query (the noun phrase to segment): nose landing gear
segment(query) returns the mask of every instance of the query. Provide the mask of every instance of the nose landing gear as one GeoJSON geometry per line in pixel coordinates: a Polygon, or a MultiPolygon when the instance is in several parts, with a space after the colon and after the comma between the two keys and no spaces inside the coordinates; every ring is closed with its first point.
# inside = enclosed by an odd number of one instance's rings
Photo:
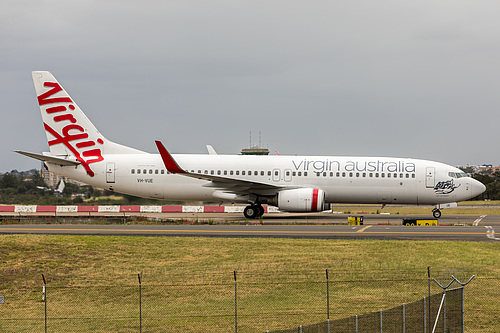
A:
{"type": "Polygon", "coordinates": [[[440,210],[436,208],[434,209],[433,209],[432,213],[434,218],[438,219],[438,218],[442,217],[440,216],[442,215],[440,210]]]}

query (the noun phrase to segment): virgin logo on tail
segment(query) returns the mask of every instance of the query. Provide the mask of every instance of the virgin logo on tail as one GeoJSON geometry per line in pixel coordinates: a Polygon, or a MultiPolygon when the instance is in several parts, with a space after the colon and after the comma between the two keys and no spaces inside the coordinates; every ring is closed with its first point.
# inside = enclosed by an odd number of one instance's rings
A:
{"type": "Polygon", "coordinates": [[[50,104],[60,104],[60,105],[48,107],[45,111],[48,115],[52,116],[55,123],[66,121],[70,123],[61,128],[61,134],[44,122],[45,130],[56,138],[47,142],[51,146],[58,144],[63,144],[75,155],[76,159],[80,162],[87,172],[89,176],[93,177],[94,173],[89,165],[103,160],[101,149],[97,148],[90,148],[95,146],[96,142],[102,145],[104,142],[100,137],[95,141],[91,140],[81,141],[75,144],[72,142],[76,140],[88,139],[89,135],[77,122],[71,111],[76,110],[70,97],[58,97],[50,98],[55,94],[63,90],[57,82],[45,82],[42,86],[51,88],[47,92],[43,93],[38,96],[38,102],[40,106],[50,104]],[[64,105],[61,103],[69,103],[69,105],[64,105]]]}

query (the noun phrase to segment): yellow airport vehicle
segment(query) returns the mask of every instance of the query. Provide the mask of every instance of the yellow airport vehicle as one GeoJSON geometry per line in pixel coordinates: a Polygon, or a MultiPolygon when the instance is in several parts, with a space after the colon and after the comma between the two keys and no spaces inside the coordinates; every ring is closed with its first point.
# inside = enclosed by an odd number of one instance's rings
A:
{"type": "Polygon", "coordinates": [[[363,216],[349,216],[348,219],[348,225],[363,225],[363,216]]]}
{"type": "Polygon", "coordinates": [[[412,219],[408,218],[410,219],[403,219],[402,225],[407,226],[438,226],[438,220],[436,219],[412,219]]]}

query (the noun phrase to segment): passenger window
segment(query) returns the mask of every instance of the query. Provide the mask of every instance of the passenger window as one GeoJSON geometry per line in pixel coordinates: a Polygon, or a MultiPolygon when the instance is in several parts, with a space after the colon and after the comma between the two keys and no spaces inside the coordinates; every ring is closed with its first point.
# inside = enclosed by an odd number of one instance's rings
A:
{"type": "Polygon", "coordinates": [[[152,174],[153,172],[153,170],[151,168],[149,171],[149,174],[152,174]]]}
{"type": "Polygon", "coordinates": [[[165,170],[163,168],[161,171],[161,174],[164,174],[165,172],[165,170]]]}
{"type": "Polygon", "coordinates": [[[227,175],[227,170],[224,170],[224,175],[227,175]]]}
{"type": "Polygon", "coordinates": [[[239,175],[239,170],[237,170],[236,173],[236,175],[239,175]]]}
{"type": "Polygon", "coordinates": [[[221,175],[221,170],[218,170],[217,173],[217,175],[221,175]]]}
{"type": "Polygon", "coordinates": [[[286,176],[290,176],[290,171],[286,171],[286,176]]]}
{"type": "Polygon", "coordinates": [[[336,177],[340,177],[340,173],[338,171],[336,174],[336,177]]]}
{"type": "Polygon", "coordinates": [[[323,172],[323,177],[326,177],[326,172],[323,172]]]}
{"type": "Polygon", "coordinates": [[[304,172],[304,176],[307,176],[309,174],[306,172],[304,172]]]}
{"type": "Polygon", "coordinates": [[[349,177],[353,177],[353,173],[351,171],[349,174],[349,177]]]}
{"type": "Polygon", "coordinates": [[[296,172],[294,170],[292,173],[292,176],[296,176],[296,172]]]}
{"type": "Polygon", "coordinates": [[[409,178],[409,174],[406,174],[406,178],[409,178]]]}
{"type": "Polygon", "coordinates": [[[369,173],[369,177],[373,177],[373,173],[369,173]]]}
{"type": "Polygon", "coordinates": [[[302,174],[299,170],[298,175],[299,176],[303,175],[302,174]]]}
{"type": "Polygon", "coordinates": [[[359,177],[360,175],[360,173],[358,171],[356,174],[356,177],[359,177]]]}
{"type": "Polygon", "coordinates": [[[275,171],[275,176],[278,176],[279,172],[277,171],[275,171]]]}
{"type": "Polygon", "coordinates": [[[243,176],[247,173],[243,170],[242,173],[243,176]]]}
{"type": "Polygon", "coordinates": [[[364,173],[363,172],[362,177],[366,177],[366,173],[364,173]]]}
{"type": "Polygon", "coordinates": [[[210,174],[211,172],[211,175],[213,175],[215,174],[214,170],[211,170],[210,174]]]}
{"type": "Polygon", "coordinates": [[[147,174],[147,170],[145,169],[143,169],[143,174],[147,174]]]}
{"type": "Polygon", "coordinates": [[[342,177],[346,177],[346,173],[344,171],[342,174],[342,177]]]}
{"type": "Polygon", "coordinates": [[[158,169],[155,169],[155,174],[158,174],[159,173],[158,169]]]}
{"type": "Polygon", "coordinates": [[[403,178],[403,174],[401,172],[400,177],[401,178],[403,178]]]}
{"type": "Polygon", "coordinates": [[[385,178],[385,173],[381,173],[381,177],[384,178],[385,178]]]}
{"type": "Polygon", "coordinates": [[[204,173],[207,174],[208,174],[208,170],[204,170],[204,173]]]}
{"type": "Polygon", "coordinates": [[[261,171],[261,176],[264,176],[265,175],[264,171],[261,171]]]}
{"type": "Polygon", "coordinates": [[[233,175],[233,170],[230,170],[229,174],[232,175],[233,175]]]}
{"type": "Polygon", "coordinates": [[[268,171],[268,176],[271,176],[271,171],[268,171]]]}
{"type": "Polygon", "coordinates": [[[258,171],[254,171],[254,175],[257,176],[258,176],[258,171]]]}
{"type": "Polygon", "coordinates": [[[375,173],[375,177],[378,178],[379,177],[379,173],[375,173]]]}
{"type": "Polygon", "coordinates": [[[389,178],[391,178],[391,174],[389,172],[387,176],[389,178]]]}
{"type": "Polygon", "coordinates": [[[333,177],[334,175],[334,173],[332,172],[330,172],[330,177],[333,177]]]}
{"type": "Polygon", "coordinates": [[[415,174],[412,174],[412,178],[415,178],[415,174]]]}
{"type": "Polygon", "coordinates": [[[135,169],[132,169],[131,172],[133,174],[135,174],[135,169]]]}

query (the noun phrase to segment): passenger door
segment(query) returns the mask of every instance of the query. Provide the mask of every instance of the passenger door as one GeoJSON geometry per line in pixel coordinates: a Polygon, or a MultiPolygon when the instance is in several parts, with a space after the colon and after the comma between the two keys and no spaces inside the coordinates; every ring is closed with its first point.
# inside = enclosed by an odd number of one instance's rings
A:
{"type": "Polygon", "coordinates": [[[426,170],[426,187],[429,188],[433,188],[435,185],[435,168],[431,167],[427,167],[426,170]]]}

